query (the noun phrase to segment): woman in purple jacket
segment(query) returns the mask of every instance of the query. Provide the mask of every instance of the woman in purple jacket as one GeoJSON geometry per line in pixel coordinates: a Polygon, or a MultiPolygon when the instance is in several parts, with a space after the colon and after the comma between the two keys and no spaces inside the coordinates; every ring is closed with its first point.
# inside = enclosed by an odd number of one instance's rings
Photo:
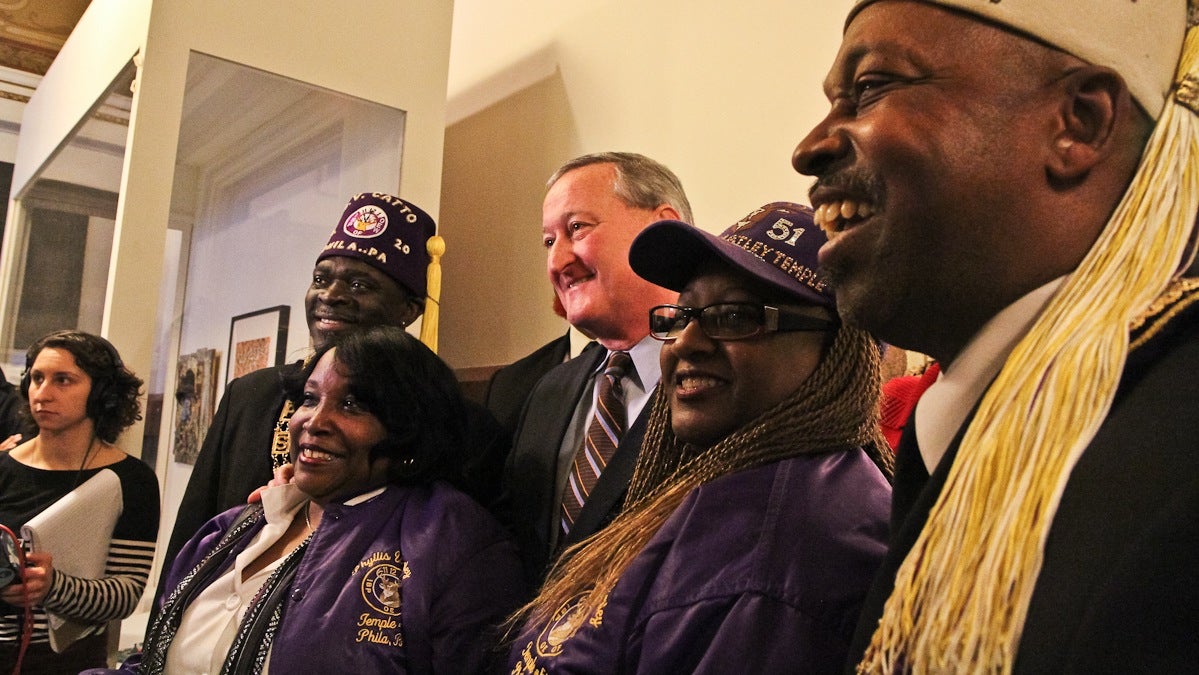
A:
{"type": "Polygon", "coordinates": [[[148,633],[144,651],[123,668],[144,673],[257,672],[294,673],[467,673],[482,670],[494,636],[490,631],[522,598],[521,573],[514,546],[501,526],[481,507],[441,479],[453,476],[463,451],[461,436],[463,402],[453,372],[427,348],[399,328],[381,327],[348,336],[334,347],[319,350],[290,390],[297,409],[291,419],[291,457],[295,467],[294,483],[263,490],[261,505],[228,511],[206,524],[173,562],[166,596],[148,633]]]}
{"type": "Polygon", "coordinates": [[[891,457],[878,427],[879,347],[866,333],[840,324],[831,290],[815,272],[817,250],[826,240],[805,206],[779,202],[760,208],[717,237],[681,222],[665,221],[650,226],[633,242],[629,261],[640,276],[681,293],[677,305],[656,306],[649,317],[652,335],[665,342],[661,354],[662,379],[623,513],[601,532],[565,553],[535,600],[519,613],[519,631],[510,653],[509,671],[516,675],[547,673],[840,672],[868,585],[885,551],[890,494],[891,457]]]}

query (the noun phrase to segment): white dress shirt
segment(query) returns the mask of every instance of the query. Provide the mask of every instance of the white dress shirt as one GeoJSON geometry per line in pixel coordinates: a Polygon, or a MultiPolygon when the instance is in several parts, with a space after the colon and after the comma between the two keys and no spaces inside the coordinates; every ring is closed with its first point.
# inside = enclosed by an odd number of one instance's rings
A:
{"type": "MultiPolygon", "coordinates": [[[[237,556],[232,567],[198,594],[184,613],[178,630],[168,650],[165,672],[175,675],[203,675],[220,672],[230,647],[250,603],[284,558],[277,559],[244,581],[242,571],[285,534],[299,509],[307,505],[310,499],[293,484],[267,488],[261,492],[266,524],[237,556]]],[[[382,492],[384,487],[346,501],[350,505],[362,502],[382,492]]],[[[265,665],[262,673],[267,674],[268,669],[265,665]]]]}
{"type": "MultiPolygon", "coordinates": [[[[650,399],[661,378],[659,356],[663,343],[648,335],[628,350],[636,371],[621,379],[625,398],[627,426],[631,426],[650,399]]],[[[581,447],[595,410],[598,393],[597,376],[602,373],[608,357],[606,352],[591,376],[590,386],[591,396],[582,396],[560,445],[555,490],[555,505],[562,502],[567,478],[573,466],[574,458],[581,447]]],[[[552,539],[556,540],[561,528],[554,527],[552,539]]],[[[552,522],[558,524],[558,519],[554,518],[552,522]]]]}
{"type": "Polygon", "coordinates": [[[1062,277],[1033,290],[992,317],[971,339],[947,369],[943,363],[939,378],[921,396],[915,412],[916,434],[924,464],[931,475],[968,416],[998,373],[1018,342],[1028,331],[1063,281],[1062,277]]]}

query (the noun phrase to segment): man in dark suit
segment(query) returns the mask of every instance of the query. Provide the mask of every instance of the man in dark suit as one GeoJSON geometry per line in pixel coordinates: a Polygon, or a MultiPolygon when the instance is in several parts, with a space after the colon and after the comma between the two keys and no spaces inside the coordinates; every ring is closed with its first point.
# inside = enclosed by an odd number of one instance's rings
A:
{"type": "Polygon", "coordinates": [[[556,366],[566,362],[570,357],[570,333],[566,333],[514,362],[497,370],[490,378],[485,396],[485,406],[504,427],[514,432],[527,398],[533,387],[541,377],[556,366]]]}
{"type": "Polygon", "coordinates": [[[1191,672],[1199,661],[1199,414],[1199,279],[1192,268],[1199,171],[1199,70],[1184,0],[1117,2],[1041,0],[858,0],[850,12],[840,51],[824,84],[832,109],[794,150],[795,169],[817,178],[811,192],[817,220],[831,235],[819,255],[846,321],[873,331],[881,340],[935,357],[942,375],[922,396],[898,449],[889,554],[862,611],[851,667],[865,673],[922,672],[1191,672]]]}
{"type": "Polygon", "coordinates": [[[644,281],[629,268],[628,251],[634,237],[649,224],[666,218],[691,222],[690,206],[676,176],[660,163],[634,153],[600,153],[572,159],[551,176],[544,202],[542,230],[549,278],[570,323],[602,345],[553,369],[539,380],[529,397],[517,431],[505,476],[508,516],[534,589],[557,554],[565,547],[599,530],[620,510],[642,438],[650,402],[660,378],[658,342],[649,337],[648,312],[655,305],[673,302],[677,294],[644,281]],[[599,421],[596,415],[598,383],[611,375],[622,395],[619,413],[622,427],[610,450],[597,459],[590,444],[599,421]],[[613,352],[627,354],[631,365],[604,373],[613,352]]]}
{"type": "MultiPolygon", "coordinates": [[[[553,368],[578,355],[585,349],[594,347],[597,343],[572,326],[562,335],[514,362],[497,370],[490,378],[484,397],[484,405],[510,435],[514,434],[528,396],[540,378],[553,368]]],[[[559,316],[566,319],[566,312],[555,292],[553,296],[553,310],[559,316]]]]}
{"type": "MultiPolygon", "coordinates": [[[[379,193],[362,193],[351,199],[325,247],[318,255],[305,299],[306,317],[313,346],[317,349],[345,332],[383,325],[406,327],[423,313],[426,293],[427,239],[435,233],[435,221],[418,207],[396,197],[379,193]]],[[[271,481],[273,469],[288,461],[287,423],[292,409],[286,408],[282,377],[300,371],[303,361],[262,369],[229,382],[207,432],[178,512],[164,560],[172,561],[178,551],[207,520],[225,510],[245,503],[251,492],[271,481]]],[[[464,491],[488,506],[499,496],[498,480],[511,438],[482,406],[472,403],[468,409],[469,465],[464,468],[464,491]]]]}

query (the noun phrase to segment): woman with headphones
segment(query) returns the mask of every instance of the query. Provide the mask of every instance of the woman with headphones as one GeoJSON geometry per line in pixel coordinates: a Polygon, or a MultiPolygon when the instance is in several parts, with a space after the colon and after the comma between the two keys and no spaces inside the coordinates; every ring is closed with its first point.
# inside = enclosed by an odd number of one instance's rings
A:
{"type": "Polygon", "coordinates": [[[48,552],[28,552],[19,576],[0,592],[0,672],[12,672],[20,661],[22,673],[73,673],[107,663],[106,623],[132,614],[145,586],[153,556],[159,517],[159,491],[154,470],[114,445],[120,433],[141,417],[138,399],[142,381],[124,365],[116,349],[105,338],[78,331],[56,331],[36,340],[28,351],[20,389],[38,433],[9,452],[0,454],[0,522],[12,532],[103,469],[110,469],[120,478],[122,509],[109,544],[105,574],[99,579],[82,579],[55,570],[53,558],[48,552]],[[95,630],[56,654],[49,641],[48,614],[93,626],[95,630]]]}

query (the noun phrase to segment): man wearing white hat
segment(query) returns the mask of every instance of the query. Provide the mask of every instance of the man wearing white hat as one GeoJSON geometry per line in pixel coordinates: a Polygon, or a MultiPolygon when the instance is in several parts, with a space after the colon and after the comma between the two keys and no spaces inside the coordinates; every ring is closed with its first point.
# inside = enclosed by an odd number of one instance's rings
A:
{"type": "Polygon", "coordinates": [[[890,552],[864,610],[851,656],[859,672],[1190,672],[1199,661],[1199,285],[1192,268],[1199,178],[1199,34],[1189,37],[1187,0],[858,0],[848,16],[843,43],[824,85],[832,110],[794,150],[795,169],[817,178],[810,194],[819,224],[831,233],[819,262],[832,279],[842,317],[890,343],[933,356],[944,372],[921,400],[898,450],[890,552]]]}

